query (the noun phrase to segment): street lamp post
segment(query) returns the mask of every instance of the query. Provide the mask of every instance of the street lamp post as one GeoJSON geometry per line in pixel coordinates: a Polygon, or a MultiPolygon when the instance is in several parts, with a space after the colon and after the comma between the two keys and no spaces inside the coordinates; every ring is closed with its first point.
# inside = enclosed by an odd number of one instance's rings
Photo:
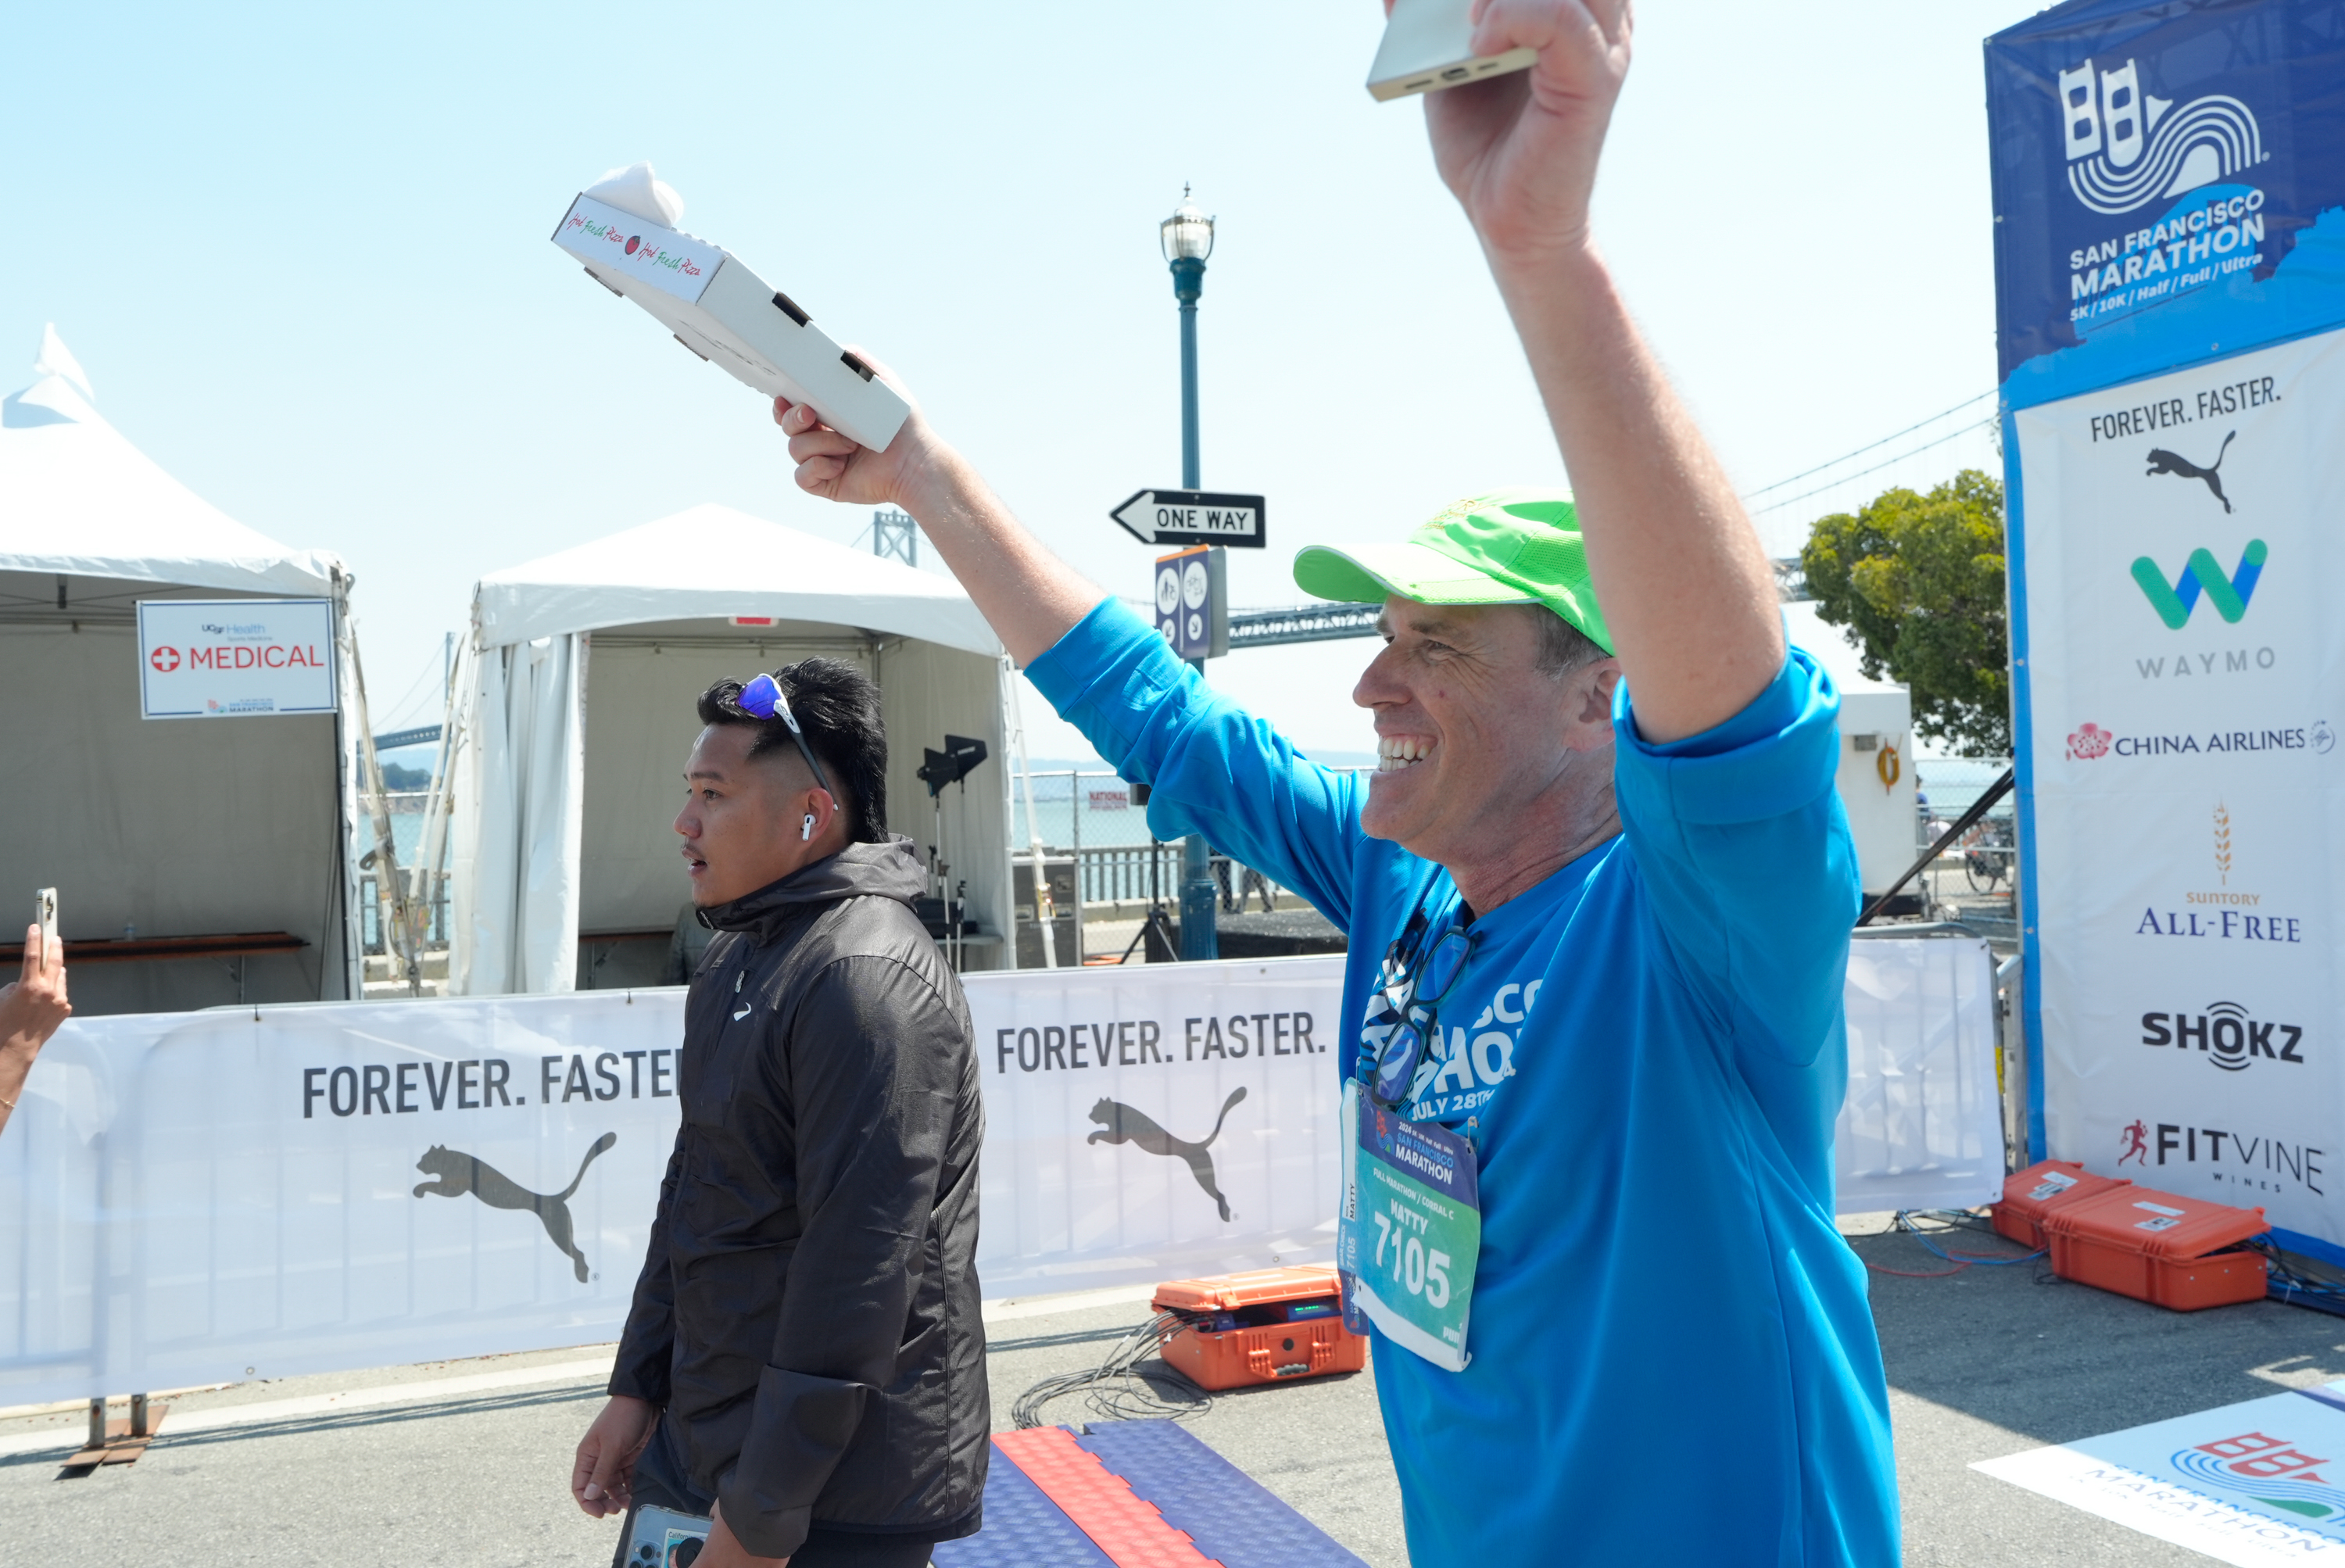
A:
{"type": "MultiPolygon", "coordinates": [[[[1206,263],[1213,244],[1214,220],[1193,205],[1185,184],[1182,204],[1160,227],[1161,244],[1171,270],[1180,311],[1182,358],[1183,487],[1193,491],[1201,488],[1196,336],[1196,307],[1202,292],[1206,263]]],[[[1184,962],[1217,958],[1216,890],[1211,874],[1211,848],[1203,834],[1192,833],[1184,841],[1180,929],[1181,957],[1184,962]]],[[[1190,661],[1203,673],[1203,659],[1190,661]]]]}

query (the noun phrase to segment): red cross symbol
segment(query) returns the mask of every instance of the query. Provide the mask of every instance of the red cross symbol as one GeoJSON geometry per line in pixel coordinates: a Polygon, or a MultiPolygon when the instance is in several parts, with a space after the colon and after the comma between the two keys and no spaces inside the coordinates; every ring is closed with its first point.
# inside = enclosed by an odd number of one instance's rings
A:
{"type": "Polygon", "coordinates": [[[150,665],[159,672],[168,673],[175,671],[180,665],[180,656],[176,648],[166,646],[157,646],[150,655],[150,665]]]}

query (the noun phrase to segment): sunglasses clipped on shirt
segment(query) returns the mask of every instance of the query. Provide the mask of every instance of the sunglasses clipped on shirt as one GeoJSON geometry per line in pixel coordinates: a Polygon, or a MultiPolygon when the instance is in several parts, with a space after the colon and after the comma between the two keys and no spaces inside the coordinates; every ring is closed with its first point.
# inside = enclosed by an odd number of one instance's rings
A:
{"type": "Polygon", "coordinates": [[[780,716],[819,788],[837,799],[837,795],[804,736],[787,698],[772,675],[761,673],[745,684],[736,700],[739,708],[761,719],[780,716]]]}
{"type": "Polygon", "coordinates": [[[1373,1102],[1388,1110],[1399,1110],[1413,1097],[1414,1084],[1432,1043],[1439,1041],[1438,1005],[1463,972],[1478,932],[1456,923],[1454,914],[1427,946],[1424,938],[1430,928],[1422,902],[1401,935],[1389,945],[1382,968],[1384,995],[1399,1017],[1377,1054],[1367,1085],[1373,1102]],[[1426,1013],[1421,1023],[1411,1016],[1420,1006],[1426,1013]]]}

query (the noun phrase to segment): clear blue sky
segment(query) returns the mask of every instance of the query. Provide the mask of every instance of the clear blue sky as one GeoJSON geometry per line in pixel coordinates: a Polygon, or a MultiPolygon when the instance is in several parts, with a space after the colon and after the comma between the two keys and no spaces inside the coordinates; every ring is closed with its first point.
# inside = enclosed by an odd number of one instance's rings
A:
{"type": "MultiPolygon", "coordinates": [[[[351,565],[378,727],[438,717],[421,693],[480,575],[711,499],[847,541],[868,517],[800,496],[761,402],[593,284],[545,239],[574,192],[609,167],[648,157],[687,199],[685,227],[739,253],[843,336],[887,358],[1030,524],[1113,592],[1142,594],[1150,554],[1104,515],[1133,488],[1178,482],[1177,320],[1154,229],[1188,180],[1221,224],[1202,313],[1204,482],[1270,496],[1274,550],[1233,553],[1239,605],[1295,603],[1284,564],[1302,543],[1397,534],[1454,496],[1497,484],[1565,481],[1520,356],[1467,229],[1434,176],[1415,104],[1375,105],[1361,87],[1380,25],[1376,0],[1141,5],[767,4],[747,6],[6,7],[0,26],[8,75],[15,242],[0,249],[0,391],[24,384],[43,321],[54,321],[90,374],[106,416],[202,496],[280,541],[336,551],[351,565]]],[[[1818,0],[1795,7],[1648,0],[1599,196],[1599,230],[1636,309],[1741,485],[1757,490],[1993,387],[1990,225],[1979,39],[2036,8],[2013,0],[1818,0]]],[[[1223,660],[1213,675],[1313,748],[1361,749],[1370,741],[1347,691],[1369,645],[1341,642],[1223,660]]],[[[1995,457],[1977,432],[1761,518],[1774,551],[1792,550],[1813,515],[1995,457]]],[[[1071,755],[1065,736],[1035,723],[1038,755],[1071,755]]]]}

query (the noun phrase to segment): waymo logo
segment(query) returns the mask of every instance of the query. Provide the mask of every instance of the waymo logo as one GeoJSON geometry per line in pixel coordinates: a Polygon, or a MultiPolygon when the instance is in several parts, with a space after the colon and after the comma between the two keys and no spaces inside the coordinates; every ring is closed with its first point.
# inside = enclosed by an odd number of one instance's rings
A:
{"type": "Polygon", "coordinates": [[[2203,591],[2226,623],[2237,624],[2243,616],[2268,557],[2267,545],[2259,538],[2248,543],[2236,572],[2227,577],[2213,554],[2202,547],[2192,552],[2175,583],[2169,587],[2157,563],[2148,555],[2139,557],[2132,564],[2132,575],[2163,621],[2170,629],[2180,629],[2187,624],[2203,591]]]}
{"type": "Polygon", "coordinates": [[[2212,94],[2181,106],[2142,93],[2134,59],[2115,69],[2097,70],[2090,59],[2057,75],[2070,187],[2077,199],[2094,211],[2115,215],[2226,178],[2262,160],[2259,129],[2252,113],[2238,98],[2212,94]]]}

